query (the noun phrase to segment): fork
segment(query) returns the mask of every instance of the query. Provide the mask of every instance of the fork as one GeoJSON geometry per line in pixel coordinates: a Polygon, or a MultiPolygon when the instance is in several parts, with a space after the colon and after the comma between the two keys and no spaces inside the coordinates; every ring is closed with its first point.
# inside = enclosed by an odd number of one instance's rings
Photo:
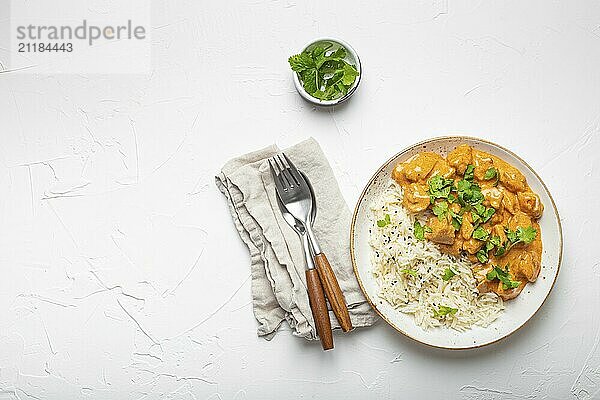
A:
{"type": "Polygon", "coordinates": [[[272,158],[270,165],[276,186],[278,196],[288,211],[293,216],[301,223],[305,230],[312,248],[317,271],[327,297],[337,319],[343,331],[347,332],[353,328],[342,291],[325,254],[321,250],[313,231],[310,216],[315,203],[310,189],[310,185],[285,154],[281,153],[272,158]]]}

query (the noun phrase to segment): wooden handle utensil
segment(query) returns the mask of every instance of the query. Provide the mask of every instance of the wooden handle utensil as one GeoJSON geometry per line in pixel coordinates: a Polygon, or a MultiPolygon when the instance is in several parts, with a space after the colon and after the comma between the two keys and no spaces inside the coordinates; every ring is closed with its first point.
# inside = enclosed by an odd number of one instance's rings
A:
{"type": "Polygon", "coordinates": [[[341,327],[344,332],[349,332],[352,328],[352,324],[343,293],[331,267],[324,253],[319,253],[314,258],[319,277],[328,300],[341,327]]]}
{"type": "Polygon", "coordinates": [[[308,269],[306,272],[306,279],[310,304],[317,331],[322,344],[323,350],[331,350],[334,346],[331,325],[325,298],[318,273],[315,269],[308,269]]]}

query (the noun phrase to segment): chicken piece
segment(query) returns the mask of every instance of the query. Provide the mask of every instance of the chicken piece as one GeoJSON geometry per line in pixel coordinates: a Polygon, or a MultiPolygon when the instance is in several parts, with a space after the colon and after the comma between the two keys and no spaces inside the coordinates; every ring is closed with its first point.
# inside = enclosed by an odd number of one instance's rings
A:
{"type": "Polygon", "coordinates": [[[463,249],[467,251],[469,254],[473,255],[479,251],[484,244],[484,242],[473,238],[469,238],[471,239],[464,241],[463,245],[463,249]]]}
{"type": "Polygon", "coordinates": [[[493,160],[489,154],[484,152],[473,149],[472,152],[472,164],[475,168],[474,169],[474,176],[480,181],[484,181],[484,177],[486,173],[490,168],[494,167],[493,160]]]}
{"type": "Polygon", "coordinates": [[[448,154],[447,159],[448,164],[461,174],[464,174],[467,166],[472,163],[472,147],[465,144],[457,147],[451,152],[448,154]]]}
{"type": "Polygon", "coordinates": [[[497,210],[499,209],[502,201],[503,195],[503,191],[496,187],[484,187],[481,191],[484,197],[483,205],[488,207],[492,207],[497,210]]]}
{"type": "Polygon", "coordinates": [[[444,160],[440,155],[430,152],[423,152],[417,154],[406,161],[397,165],[396,166],[392,173],[392,178],[402,185],[412,182],[424,181],[435,165],[440,159],[444,160]]]}
{"type": "Polygon", "coordinates": [[[508,228],[511,230],[516,231],[517,228],[520,227],[526,228],[532,225],[532,221],[530,216],[521,211],[518,211],[509,219],[508,224],[508,228]]]}
{"type": "Polygon", "coordinates": [[[526,190],[527,186],[526,180],[522,173],[517,169],[508,164],[505,164],[500,171],[499,181],[507,188],[512,192],[515,193],[526,190]]]}
{"type": "Polygon", "coordinates": [[[465,213],[463,216],[462,224],[460,230],[460,234],[464,240],[469,240],[471,237],[474,230],[474,225],[473,227],[471,215],[470,213],[465,213]]]}
{"type": "Polygon", "coordinates": [[[492,264],[488,263],[483,265],[480,264],[473,267],[473,273],[474,277],[478,283],[477,288],[480,293],[485,293],[492,292],[496,287],[495,282],[490,281],[486,279],[487,273],[491,271],[493,268],[492,264]]]}
{"type": "Polygon", "coordinates": [[[434,216],[429,218],[427,225],[431,228],[431,232],[426,232],[425,237],[429,240],[435,243],[441,244],[452,245],[455,240],[455,231],[448,218],[442,218],[441,220],[437,217],[434,216]]]}
{"type": "MultiPolygon", "coordinates": [[[[514,298],[518,296],[525,287],[527,283],[526,281],[522,281],[520,285],[518,287],[510,289],[504,289],[502,283],[498,281],[496,288],[493,291],[504,300],[509,300],[514,298]]],[[[495,280],[494,283],[496,282],[495,280]]]]}
{"type": "Polygon", "coordinates": [[[542,204],[538,195],[530,191],[526,191],[524,192],[518,192],[517,197],[520,209],[532,217],[536,219],[541,218],[544,208],[543,204],[542,204]]]}
{"type": "Polygon", "coordinates": [[[456,214],[458,214],[459,213],[461,209],[461,205],[456,202],[450,205],[450,210],[456,214]]]}
{"type": "Polygon", "coordinates": [[[434,177],[432,176],[440,175],[445,178],[449,178],[453,176],[455,172],[455,169],[450,166],[445,159],[441,158],[436,163],[432,169],[429,174],[429,177],[434,177]]]}
{"type": "Polygon", "coordinates": [[[503,190],[503,195],[501,201],[502,208],[507,211],[511,214],[515,214],[518,210],[518,201],[515,195],[511,192],[507,190],[503,190]]]}
{"type": "Polygon", "coordinates": [[[513,275],[513,279],[518,280],[526,280],[533,283],[537,278],[539,274],[541,266],[539,260],[529,251],[521,251],[514,253],[516,256],[511,258],[510,267],[511,274],[513,275]]]}
{"type": "Polygon", "coordinates": [[[411,183],[404,187],[404,195],[402,205],[408,210],[414,213],[419,212],[426,210],[430,203],[430,198],[428,192],[428,188],[426,185],[418,183],[411,183]]]}
{"type": "Polygon", "coordinates": [[[463,241],[460,237],[455,237],[454,243],[452,245],[448,245],[440,244],[439,247],[442,252],[453,256],[457,258],[461,256],[463,241]]]}
{"type": "Polygon", "coordinates": [[[492,227],[492,235],[494,236],[498,236],[500,239],[500,243],[505,243],[507,239],[506,236],[505,232],[504,227],[502,224],[497,224],[492,227]]]}

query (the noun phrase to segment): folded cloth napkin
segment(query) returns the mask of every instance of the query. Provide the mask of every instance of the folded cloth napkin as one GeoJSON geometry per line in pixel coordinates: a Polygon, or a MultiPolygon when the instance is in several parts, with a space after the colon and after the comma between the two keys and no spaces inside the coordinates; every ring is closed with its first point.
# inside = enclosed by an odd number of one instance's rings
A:
{"type": "MultiPolygon", "coordinates": [[[[275,186],[269,170],[267,159],[281,151],[274,145],[233,159],[227,163],[216,177],[216,184],[226,197],[232,217],[242,239],[249,248],[251,261],[252,290],[254,314],[259,324],[258,335],[271,339],[285,319],[295,335],[311,340],[317,338],[316,330],[309,303],[305,280],[305,262],[301,239],[285,221],[277,205],[275,186]]],[[[351,220],[351,214],[342,196],[330,166],[317,142],[311,138],[284,151],[300,170],[306,174],[314,188],[318,209],[314,223],[315,234],[334,271],[345,297],[351,319],[354,327],[370,326],[376,321],[376,317],[363,295],[354,275],[350,258],[348,237],[351,220]]],[[[330,311],[331,327],[340,328],[335,315],[330,311]]]]}

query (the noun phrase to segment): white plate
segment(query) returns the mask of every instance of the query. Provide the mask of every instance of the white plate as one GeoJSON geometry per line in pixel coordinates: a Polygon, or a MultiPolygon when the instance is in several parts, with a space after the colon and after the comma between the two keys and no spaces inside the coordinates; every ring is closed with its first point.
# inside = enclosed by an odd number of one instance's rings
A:
{"type": "Polygon", "coordinates": [[[428,140],[409,147],[388,160],[375,174],[368,183],[360,197],[354,212],[351,228],[351,256],[354,270],[361,288],[371,305],[383,319],[398,331],[419,342],[432,346],[449,349],[465,349],[479,347],[501,340],[522,327],[540,308],[549,294],[557,277],[562,257],[562,233],[558,212],[551,196],[541,179],[526,162],[510,151],[496,144],[480,139],[468,137],[442,137],[428,140]],[[543,248],[541,272],[536,282],[528,284],[523,292],[515,299],[505,302],[506,309],[496,321],[486,328],[476,327],[465,332],[460,332],[445,328],[437,328],[426,331],[416,325],[411,315],[403,314],[378,297],[378,287],[371,272],[369,237],[369,206],[385,189],[395,165],[422,151],[430,151],[445,155],[460,144],[467,144],[475,148],[500,157],[519,169],[525,176],[531,189],[538,194],[545,208],[543,215],[539,222],[541,228],[543,248]]]}

